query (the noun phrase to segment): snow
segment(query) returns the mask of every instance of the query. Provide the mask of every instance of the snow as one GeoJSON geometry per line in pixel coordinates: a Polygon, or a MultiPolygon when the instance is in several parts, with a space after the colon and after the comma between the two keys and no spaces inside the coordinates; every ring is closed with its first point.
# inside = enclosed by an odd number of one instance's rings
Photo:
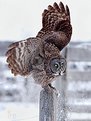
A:
{"type": "Polygon", "coordinates": [[[36,103],[0,103],[0,121],[38,121],[39,115],[38,108],[39,110],[38,105],[37,103],[36,103]]]}
{"type": "Polygon", "coordinates": [[[89,106],[91,105],[91,99],[80,98],[78,99],[70,98],[67,102],[68,105],[74,105],[72,106],[76,105],[74,106],[78,105],[76,106],[82,106],[80,105],[84,106],[82,105],[89,106]]]}
{"type": "Polygon", "coordinates": [[[85,120],[86,121],[90,120],[89,121],[91,120],[91,114],[89,113],[70,113],[69,111],[68,116],[68,118],[72,120],[73,121],[75,118],[75,120],[79,120],[80,119],[81,121],[85,120]]]}
{"type": "Polygon", "coordinates": [[[78,81],[72,81],[72,82],[68,84],[68,90],[75,91],[73,92],[78,91],[84,90],[85,91],[91,91],[91,82],[85,82],[87,81],[84,82],[80,81],[76,82],[78,81]],[[78,89],[78,87],[79,87],[79,88],[78,89]]]}
{"type": "Polygon", "coordinates": [[[0,63],[5,64],[6,64],[6,57],[4,56],[0,56],[0,63]]]}

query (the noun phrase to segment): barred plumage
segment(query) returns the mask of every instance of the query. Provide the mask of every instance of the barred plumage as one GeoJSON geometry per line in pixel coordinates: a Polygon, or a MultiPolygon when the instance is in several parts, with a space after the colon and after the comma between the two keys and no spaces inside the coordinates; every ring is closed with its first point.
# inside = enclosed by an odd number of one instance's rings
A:
{"type": "Polygon", "coordinates": [[[14,43],[10,45],[6,54],[7,55],[7,59],[8,65],[14,75],[19,75],[17,74],[24,76],[28,75],[32,73],[32,74],[34,78],[35,82],[40,84],[43,86],[50,84],[55,76],[59,76],[61,72],[64,73],[66,68],[65,65],[66,65],[65,60],[65,58],[63,62],[63,58],[60,54],[60,51],[68,44],[71,38],[72,30],[72,28],[70,20],[70,12],[68,6],[64,7],[63,3],[61,2],[60,1],[59,5],[55,2],[52,7],[50,4],[48,7],[48,9],[45,9],[42,15],[42,29],[40,30],[35,38],[28,38],[28,39],[17,42],[14,43]],[[64,68],[63,69],[65,70],[62,70],[61,63],[63,63],[64,68]]]}

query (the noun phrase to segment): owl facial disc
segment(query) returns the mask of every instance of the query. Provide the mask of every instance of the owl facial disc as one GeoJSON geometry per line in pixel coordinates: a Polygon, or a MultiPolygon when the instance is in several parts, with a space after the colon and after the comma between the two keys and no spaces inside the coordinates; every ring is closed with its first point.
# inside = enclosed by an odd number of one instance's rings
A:
{"type": "Polygon", "coordinates": [[[65,73],[66,69],[66,60],[63,58],[57,59],[59,58],[55,58],[51,60],[50,63],[50,68],[53,74],[53,75],[58,76],[59,75],[63,75],[65,73]]]}

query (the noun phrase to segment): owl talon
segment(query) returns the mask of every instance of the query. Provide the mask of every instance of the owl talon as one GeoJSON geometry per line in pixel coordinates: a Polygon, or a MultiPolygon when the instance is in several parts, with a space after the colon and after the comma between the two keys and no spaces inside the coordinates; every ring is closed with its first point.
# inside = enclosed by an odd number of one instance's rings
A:
{"type": "Polygon", "coordinates": [[[43,87],[45,91],[47,91],[49,93],[56,92],[57,94],[57,91],[55,87],[54,88],[51,84],[47,84],[49,85],[43,87]]]}
{"type": "Polygon", "coordinates": [[[54,87],[50,84],[49,83],[49,87],[52,89],[54,90],[52,91],[55,91],[57,95],[58,98],[60,95],[59,91],[54,87]]]}
{"type": "Polygon", "coordinates": [[[51,85],[53,84],[49,84],[48,86],[53,89],[56,90],[56,88],[51,85]]]}

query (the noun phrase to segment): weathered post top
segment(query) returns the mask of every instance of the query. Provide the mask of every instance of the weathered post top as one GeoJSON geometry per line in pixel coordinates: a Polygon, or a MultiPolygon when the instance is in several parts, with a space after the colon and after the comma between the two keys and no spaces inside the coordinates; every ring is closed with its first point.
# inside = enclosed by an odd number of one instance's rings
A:
{"type": "Polygon", "coordinates": [[[57,100],[58,95],[56,90],[48,86],[44,88],[40,93],[40,110],[39,121],[56,121],[56,114],[57,100]]]}

